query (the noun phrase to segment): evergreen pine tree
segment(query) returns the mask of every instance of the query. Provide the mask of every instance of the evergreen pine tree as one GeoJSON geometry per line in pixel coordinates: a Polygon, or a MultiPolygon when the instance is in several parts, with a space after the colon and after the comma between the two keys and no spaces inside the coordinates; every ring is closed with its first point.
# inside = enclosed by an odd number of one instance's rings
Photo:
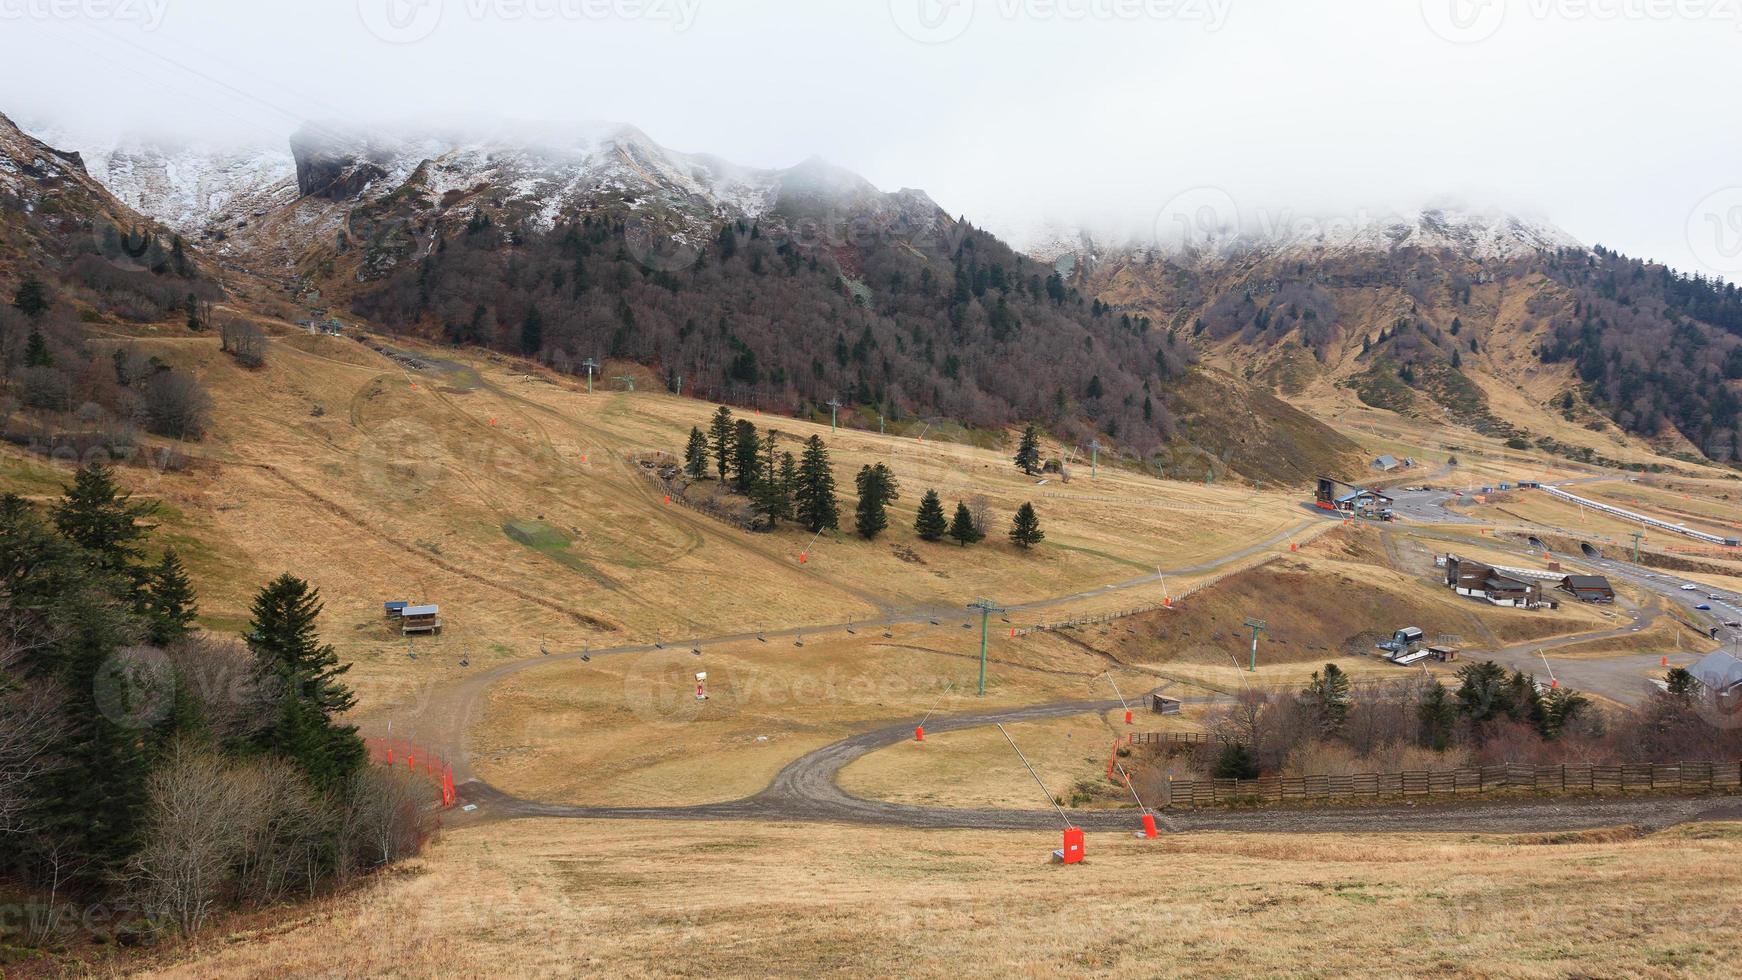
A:
{"type": "Polygon", "coordinates": [[[1031,503],[1025,502],[1017,511],[1009,534],[1010,538],[1018,547],[1026,549],[1043,540],[1045,535],[1041,529],[1038,517],[1031,503]]]}
{"type": "Polygon", "coordinates": [[[859,496],[855,518],[855,531],[864,539],[871,540],[887,528],[887,505],[899,497],[897,484],[893,474],[885,464],[880,462],[862,468],[855,480],[859,496]]]}
{"type": "Polygon", "coordinates": [[[761,445],[754,423],[746,419],[740,419],[735,422],[732,461],[736,489],[747,496],[751,494],[759,474],[761,445]]]}
{"type": "Polygon", "coordinates": [[[51,304],[45,285],[35,275],[28,275],[22,281],[15,293],[12,305],[28,317],[35,319],[43,315],[49,308],[51,304]]]}
{"type": "Polygon", "coordinates": [[[54,728],[47,732],[44,758],[56,762],[22,782],[23,819],[32,833],[5,837],[2,862],[9,871],[23,869],[52,847],[63,866],[79,867],[79,881],[99,886],[136,847],[148,772],[147,738],[161,718],[154,708],[162,694],[162,676],[146,663],[114,660],[114,654],[136,638],[140,626],[129,611],[129,583],[92,569],[89,555],[51,529],[34,506],[11,493],[0,497],[0,582],[5,582],[3,609],[7,640],[18,654],[18,674],[76,695],[65,698],[54,728]]]}
{"type": "Polygon", "coordinates": [[[1040,466],[1040,452],[1037,432],[1034,424],[1030,423],[1026,427],[1014,460],[1016,466],[1026,474],[1033,475],[1037,472],[1040,466]]]}
{"type": "Polygon", "coordinates": [[[157,566],[151,570],[147,583],[146,609],[150,622],[150,640],[157,646],[167,646],[191,632],[197,615],[196,597],[186,570],[174,548],[166,551],[157,566]]]}
{"type": "Polygon", "coordinates": [[[1417,715],[1419,727],[1419,742],[1422,746],[1438,751],[1443,751],[1450,746],[1457,715],[1459,709],[1442,683],[1435,679],[1427,683],[1417,707],[1417,715]]]}
{"type": "Polygon", "coordinates": [[[131,494],[122,494],[114,481],[112,469],[101,463],[92,463],[77,471],[72,485],[66,488],[62,500],[54,507],[53,520],[62,535],[85,550],[94,564],[103,572],[125,578],[137,587],[143,583],[138,564],[141,554],[139,543],[151,530],[138,522],[156,511],[154,504],[132,502],[131,494]]]}
{"type": "Polygon", "coordinates": [[[797,460],[791,452],[786,452],[782,454],[779,472],[780,484],[786,499],[788,512],[784,516],[791,517],[796,498],[799,481],[797,460]]]}
{"type": "Polygon", "coordinates": [[[49,350],[45,339],[39,329],[33,328],[27,339],[24,355],[24,362],[26,367],[53,367],[53,357],[49,350]]]}
{"type": "Polygon", "coordinates": [[[935,489],[928,489],[923,496],[918,508],[914,526],[915,531],[920,539],[929,542],[939,541],[947,533],[949,525],[943,510],[940,499],[935,489]]]}
{"type": "Polygon", "coordinates": [[[543,320],[537,306],[529,306],[521,325],[520,345],[523,354],[530,357],[538,354],[543,349],[543,320]]]}
{"type": "Polygon", "coordinates": [[[971,512],[965,503],[959,502],[948,531],[949,536],[962,546],[982,540],[984,535],[974,522],[971,512]]]}
{"type": "Polygon", "coordinates": [[[1247,780],[1259,778],[1260,768],[1256,757],[1250,748],[1240,743],[1232,742],[1225,746],[1219,757],[1214,770],[1214,777],[1218,779],[1232,779],[1247,780]]]}
{"type": "Polygon", "coordinates": [[[1341,729],[1347,717],[1350,701],[1350,682],[1346,674],[1333,663],[1326,663],[1323,673],[1314,672],[1302,695],[1318,721],[1320,736],[1326,738],[1334,737],[1341,729]]]}
{"type": "Polygon", "coordinates": [[[700,480],[705,478],[708,470],[708,445],[707,438],[697,426],[692,428],[685,450],[685,471],[692,479],[700,480]]]}
{"type": "Polygon", "coordinates": [[[751,493],[754,510],[767,520],[769,529],[776,528],[780,519],[790,519],[792,515],[792,481],[795,465],[790,454],[785,454],[784,463],[778,451],[775,433],[771,429],[763,441],[764,458],[751,493]]]}
{"type": "Polygon", "coordinates": [[[1702,686],[1696,677],[1684,667],[1674,667],[1667,672],[1665,682],[1667,691],[1670,695],[1684,699],[1690,698],[1699,693],[1702,686]]]}
{"type": "Polygon", "coordinates": [[[724,482],[728,472],[734,444],[734,425],[732,413],[728,407],[722,405],[713,416],[710,425],[710,435],[719,479],[724,482]]]}
{"type": "Polygon", "coordinates": [[[339,681],[351,665],[340,664],[332,646],[321,643],[314,624],[322,609],[318,591],[287,573],[262,588],[254,600],[247,642],[255,660],[256,673],[267,700],[264,723],[253,741],[259,750],[291,758],[319,790],[338,789],[363,762],[366,752],[354,726],[338,724],[332,718],[355,705],[351,691],[339,681]]]}
{"type": "Polygon", "coordinates": [[[798,467],[798,485],[794,496],[799,520],[813,533],[838,527],[838,506],[835,496],[835,485],[827,450],[819,436],[813,435],[807,442],[798,467]]]}

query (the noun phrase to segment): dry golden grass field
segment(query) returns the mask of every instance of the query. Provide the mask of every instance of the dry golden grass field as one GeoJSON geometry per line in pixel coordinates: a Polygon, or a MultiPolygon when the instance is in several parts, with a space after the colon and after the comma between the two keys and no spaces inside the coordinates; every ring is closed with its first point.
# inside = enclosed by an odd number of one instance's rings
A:
{"type": "Polygon", "coordinates": [[[527,821],[453,832],[424,858],[349,896],[319,903],[283,921],[220,927],[197,948],[170,955],[145,975],[164,977],[382,976],[1059,976],[1253,976],[1660,977],[1733,975],[1737,866],[1742,860],[1742,825],[1700,823],[1637,838],[1623,831],[1516,837],[1437,834],[1347,836],[1202,834],[1146,842],[1118,834],[1089,835],[1086,862],[1070,868],[1047,863],[1057,833],[887,830],[819,825],[527,821]]]}
{"type": "MultiPolygon", "coordinates": [[[[847,524],[854,471],[886,461],[903,485],[886,536],[870,544],[845,533],[748,533],[670,502],[639,459],[678,451],[716,406],[666,394],[641,370],[610,364],[602,375],[637,374],[639,391],[586,385],[501,356],[391,341],[391,351],[276,329],[266,369],[244,372],[207,337],[107,336],[200,373],[216,399],[215,426],[184,473],[124,467],[122,481],[160,506],[161,535],[190,560],[208,630],[239,633],[253,589],[286,569],[313,580],[328,603],[320,628],[350,662],[364,728],[418,738],[417,722],[466,733],[469,774],[510,795],[551,803],[666,806],[731,800],[757,793],[794,758],[859,732],[907,719],[1147,692],[1208,699],[1254,684],[1293,688],[1330,661],[1362,680],[1408,674],[1374,655],[1373,642],[1408,624],[1481,651],[1621,630],[1650,596],[1625,586],[1618,606],[1523,613],[1457,597],[1439,583],[1432,557],[1447,550],[1504,564],[1546,567],[1495,530],[1340,525],[1304,506],[1305,491],[1168,481],[1075,460],[1070,482],[1022,476],[999,437],[915,421],[883,434],[750,413],[791,451],[813,433],[830,443],[847,524]],[[946,503],[983,493],[995,518],[990,541],[970,549],[917,541],[910,523],[927,487],[946,503]],[[409,650],[380,614],[386,599],[440,602],[447,629],[409,650]],[[987,697],[975,697],[980,626],[963,605],[983,595],[1013,609],[992,617],[987,697]],[[1025,500],[1038,508],[1048,538],[1026,553],[1003,536],[1010,513],[1025,500]],[[657,644],[653,651],[544,662],[540,653],[657,644]],[[458,710],[467,677],[526,661],[458,710]],[[1267,619],[1256,675],[1246,672],[1250,616],[1267,619]],[[1061,629],[1060,622],[1158,605],[1172,606],[1061,629]],[[691,697],[695,670],[708,671],[708,701],[691,697]]],[[[150,955],[161,976],[710,975],[1344,975],[1351,974],[1716,976],[1735,963],[1731,944],[1742,830],[1733,824],[1552,838],[1195,834],[1154,842],[1096,834],[1083,867],[1048,866],[1056,834],[745,823],[487,820],[449,832],[425,857],[346,894],[285,913],[230,920],[192,949],[150,955]]],[[[881,748],[843,769],[841,785],[866,798],[930,805],[1037,807],[1039,792],[994,729],[968,729],[881,748]]],[[[1591,476],[1592,468],[1506,447],[1498,440],[1348,404],[1349,392],[1316,387],[1300,399],[1366,447],[1422,461],[1389,481],[1446,485],[1591,476]]],[[[1121,802],[1077,791],[1100,776],[1124,719],[1113,712],[1009,725],[1056,797],[1089,808],[1121,802]]],[[[1673,489],[1613,483],[1619,499],[1721,524],[1730,483],[1680,463],[1673,489]]],[[[1540,521],[1614,544],[1630,524],[1578,525],[1578,509],[1517,494],[1472,512],[1500,524],[1540,521]]],[[[0,488],[53,498],[71,471],[0,447],[0,488]]],[[[1687,638],[1663,621],[1646,631],[1562,647],[1577,659],[1650,650],[1687,638]]],[[[1564,440],[1631,461],[1663,460],[1635,442],[1581,429],[1564,440]]],[[[1201,728],[1205,705],[1162,719],[1137,704],[1139,730],[1201,728]]]]}
{"type": "MultiPolygon", "coordinates": [[[[541,644],[555,650],[651,642],[655,639],[877,618],[880,608],[960,604],[982,594],[1008,604],[1053,597],[1221,558],[1251,544],[1323,524],[1302,510],[1296,494],[1160,481],[1103,466],[1096,480],[1079,464],[1070,484],[1023,477],[1000,448],[978,448],[966,434],[916,423],[888,436],[751,414],[790,450],[814,432],[829,441],[849,525],[853,474],[864,462],[887,461],[903,485],[888,534],[871,544],[842,532],[813,537],[791,526],[772,534],[750,534],[670,504],[632,455],[680,451],[690,426],[705,424],[715,405],[697,401],[601,381],[596,391],[499,356],[394,343],[420,359],[411,367],[350,340],[278,331],[265,369],[248,373],[218,351],[215,337],[103,336],[96,343],[130,343],[201,374],[217,401],[215,432],[189,450],[197,465],[183,474],[128,466],[121,478],[142,496],[160,501],[163,536],[187,553],[208,628],[239,631],[252,590],[285,569],[311,578],[328,600],[323,630],[355,668],[350,676],[367,709],[411,701],[421,687],[451,677],[462,655],[477,665],[536,656],[541,644]],[[994,524],[991,539],[971,550],[917,541],[910,528],[917,500],[927,487],[939,488],[948,506],[971,492],[987,496],[994,524]],[[445,634],[420,643],[416,662],[382,618],[380,603],[393,598],[442,604],[445,634]],[[1023,554],[1003,536],[1010,513],[1025,500],[1036,504],[1049,538],[1040,548],[1023,554]],[[509,521],[534,522],[549,534],[537,545],[522,544],[504,532],[509,521]]],[[[53,495],[69,472],[7,451],[0,466],[5,485],[40,498],[53,495]]]]}

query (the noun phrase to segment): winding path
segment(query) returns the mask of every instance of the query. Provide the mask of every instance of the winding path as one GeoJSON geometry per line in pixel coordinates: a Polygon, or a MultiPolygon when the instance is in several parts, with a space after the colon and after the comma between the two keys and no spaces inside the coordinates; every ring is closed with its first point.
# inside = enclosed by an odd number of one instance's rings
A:
{"type": "MultiPolygon", "coordinates": [[[[802,756],[785,766],[764,790],[740,800],[685,806],[611,807],[560,804],[517,798],[478,779],[469,767],[468,734],[480,699],[491,686],[516,673],[549,663],[656,651],[658,645],[631,645],[508,663],[462,679],[419,706],[420,731],[451,750],[461,807],[449,817],[452,823],[524,818],[807,821],[935,829],[1056,830],[1061,822],[1056,811],[907,805],[852,796],[837,784],[840,770],[865,754],[911,739],[916,718],[856,734],[802,756]]],[[[1545,799],[1412,802],[1390,805],[1247,811],[1192,811],[1163,819],[1169,832],[1209,830],[1276,833],[1427,832],[1526,832],[1631,825],[1646,831],[1693,820],[1742,819],[1742,804],[1730,798],[1647,797],[1592,800],[1545,799]]],[[[1032,611],[1157,582],[1164,575],[1209,573],[1274,547],[1320,522],[1313,519],[1214,560],[1075,593],[1013,606],[1013,611],[1032,611]]],[[[930,719],[927,730],[941,733],[998,724],[1052,719],[1114,710],[1119,700],[1077,700],[930,719]]],[[[1090,831],[1130,831],[1136,828],[1136,813],[1130,810],[1072,811],[1071,822],[1090,831]]],[[[958,607],[937,605],[886,617],[886,622],[909,624],[962,614],[958,607]]],[[[671,641],[678,649],[757,639],[758,634],[747,633],[671,641]]],[[[765,634],[772,639],[848,629],[847,623],[791,628],[765,634]]],[[[1620,633],[1617,629],[1559,640],[1566,644],[1620,633]]]]}
{"type": "MultiPolygon", "coordinates": [[[[598,807],[546,803],[515,798],[477,780],[462,785],[459,792],[461,802],[477,806],[479,818],[535,818],[832,822],[922,829],[1053,830],[1062,828],[1056,811],[920,806],[857,798],[840,789],[836,777],[845,766],[866,754],[912,738],[912,721],[855,735],[805,755],[786,766],[762,792],[737,801],[674,807],[598,807]]],[[[1459,801],[1258,811],[1191,811],[1162,817],[1168,832],[1225,831],[1276,833],[1424,832],[1527,832],[1632,825],[1646,831],[1697,820],[1742,820],[1742,803],[1732,798],[1674,798],[1650,797],[1591,800],[1544,799],[1459,801]]],[[[994,724],[1042,720],[1119,708],[1119,701],[1073,701],[931,720],[927,731],[948,732],[994,724]]],[[[1096,832],[1136,831],[1137,813],[1127,810],[1071,811],[1071,824],[1096,832]]]]}

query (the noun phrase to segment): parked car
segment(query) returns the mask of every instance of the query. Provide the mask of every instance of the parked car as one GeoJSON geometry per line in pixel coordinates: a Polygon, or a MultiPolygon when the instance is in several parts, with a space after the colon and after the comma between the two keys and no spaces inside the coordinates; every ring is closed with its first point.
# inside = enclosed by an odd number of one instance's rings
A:
{"type": "Polygon", "coordinates": [[[1704,611],[1710,611],[1712,607],[1709,604],[1701,603],[1693,607],[1697,610],[1704,611]]]}

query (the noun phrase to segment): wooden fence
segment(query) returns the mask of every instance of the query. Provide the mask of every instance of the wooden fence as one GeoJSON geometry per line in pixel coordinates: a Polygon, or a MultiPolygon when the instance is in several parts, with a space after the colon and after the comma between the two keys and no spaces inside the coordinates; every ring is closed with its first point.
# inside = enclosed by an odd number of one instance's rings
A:
{"type": "Polygon", "coordinates": [[[1507,790],[1549,792],[1659,790],[1683,792],[1706,792],[1742,789],[1742,761],[1718,763],[1704,762],[1647,763],[1606,766],[1555,766],[1501,765],[1475,768],[1308,776],[1263,776],[1253,780],[1217,779],[1167,780],[1163,806],[1212,806],[1224,803],[1253,801],[1280,802],[1341,798],[1416,797],[1453,797],[1507,790]]]}
{"type": "Polygon", "coordinates": [[[1137,732],[1128,734],[1124,744],[1129,745],[1152,744],[1207,744],[1212,742],[1223,744],[1243,741],[1228,736],[1202,732],[1137,732]]]}

